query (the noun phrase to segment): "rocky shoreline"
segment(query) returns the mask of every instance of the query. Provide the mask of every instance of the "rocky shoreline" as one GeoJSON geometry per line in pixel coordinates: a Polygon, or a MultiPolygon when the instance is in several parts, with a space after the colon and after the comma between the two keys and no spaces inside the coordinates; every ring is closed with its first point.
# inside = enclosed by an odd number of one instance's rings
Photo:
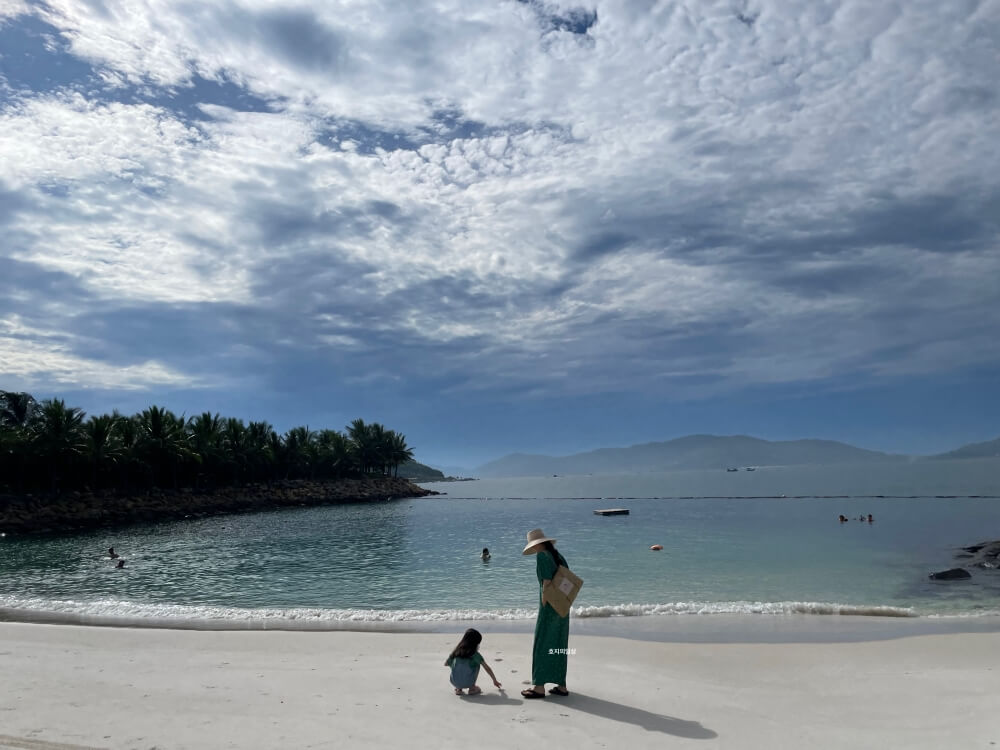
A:
{"type": "Polygon", "coordinates": [[[306,507],[358,502],[374,502],[407,497],[420,497],[439,494],[422,488],[403,478],[365,476],[336,480],[286,480],[269,483],[210,489],[183,488],[175,490],[154,489],[126,494],[111,491],[16,495],[0,493],[0,534],[11,536],[68,532],[233,513],[252,512],[291,507],[306,507]]]}
{"type": "Polygon", "coordinates": [[[967,580],[973,577],[967,568],[977,568],[985,570],[1000,570],[1000,540],[992,540],[978,543],[967,547],[961,547],[955,558],[962,561],[962,566],[929,574],[931,580],[967,580]]]}

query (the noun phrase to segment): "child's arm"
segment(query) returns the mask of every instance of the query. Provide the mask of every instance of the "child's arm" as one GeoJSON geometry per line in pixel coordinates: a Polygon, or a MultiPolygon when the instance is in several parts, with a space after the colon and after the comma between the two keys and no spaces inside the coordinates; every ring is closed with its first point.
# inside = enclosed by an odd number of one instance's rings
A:
{"type": "Polygon", "coordinates": [[[494,684],[498,689],[502,687],[501,683],[497,679],[494,673],[485,660],[482,662],[482,666],[491,678],[494,684]]]}

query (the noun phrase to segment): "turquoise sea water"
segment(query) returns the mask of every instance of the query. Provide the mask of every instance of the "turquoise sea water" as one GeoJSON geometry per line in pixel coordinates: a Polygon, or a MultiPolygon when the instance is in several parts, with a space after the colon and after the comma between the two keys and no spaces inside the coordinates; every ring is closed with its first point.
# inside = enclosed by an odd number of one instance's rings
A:
{"type": "Polygon", "coordinates": [[[526,531],[539,526],[559,540],[558,546],[585,584],[574,613],[579,618],[692,614],[867,615],[969,618],[1000,615],[1000,570],[974,570],[971,581],[930,582],[928,573],[954,566],[957,547],[1000,537],[1000,459],[924,464],[823,467],[762,467],[753,472],[679,472],[633,476],[521,478],[426,485],[446,496],[208,518],[84,534],[0,540],[0,609],[6,617],[63,618],[74,621],[244,623],[311,628],[390,622],[522,621],[532,618],[538,603],[533,558],[521,556],[526,531]],[[125,570],[116,570],[104,551],[111,545],[128,561],[125,570]],[[629,516],[599,517],[594,508],[629,507],[629,516]],[[478,558],[484,545],[494,553],[488,564],[478,558]],[[870,512],[873,524],[855,519],[870,512]],[[839,513],[853,520],[839,524],[839,513]]]}

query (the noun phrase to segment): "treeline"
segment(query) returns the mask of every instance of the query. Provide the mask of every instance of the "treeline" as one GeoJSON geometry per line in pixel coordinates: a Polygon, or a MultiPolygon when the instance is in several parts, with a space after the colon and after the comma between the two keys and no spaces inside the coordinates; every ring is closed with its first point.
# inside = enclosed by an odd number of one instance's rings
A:
{"type": "Polygon", "coordinates": [[[157,405],[129,417],[116,412],[90,417],[59,399],[36,401],[29,393],[0,391],[0,489],[14,492],[116,489],[124,493],[152,487],[169,488],[188,487],[211,488],[285,479],[332,479],[363,475],[393,476],[413,455],[403,435],[378,424],[356,419],[341,432],[333,429],[312,430],[302,425],[280,435],[268,422],[226,418],[207,412],[187,419],[157,405]]]}

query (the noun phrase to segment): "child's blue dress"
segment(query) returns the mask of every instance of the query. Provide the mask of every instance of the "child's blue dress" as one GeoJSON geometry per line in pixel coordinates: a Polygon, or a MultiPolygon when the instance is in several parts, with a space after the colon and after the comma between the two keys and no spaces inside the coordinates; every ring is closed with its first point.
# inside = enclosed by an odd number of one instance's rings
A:
{"type": "Polygon", "coordinates": [[[461,689],[470,688],[475,686],[483,659],[483,658],[478,652],[469,657],[450,657],[446,663],[451,669],[450,682],[456,688],[461,689]]]}

